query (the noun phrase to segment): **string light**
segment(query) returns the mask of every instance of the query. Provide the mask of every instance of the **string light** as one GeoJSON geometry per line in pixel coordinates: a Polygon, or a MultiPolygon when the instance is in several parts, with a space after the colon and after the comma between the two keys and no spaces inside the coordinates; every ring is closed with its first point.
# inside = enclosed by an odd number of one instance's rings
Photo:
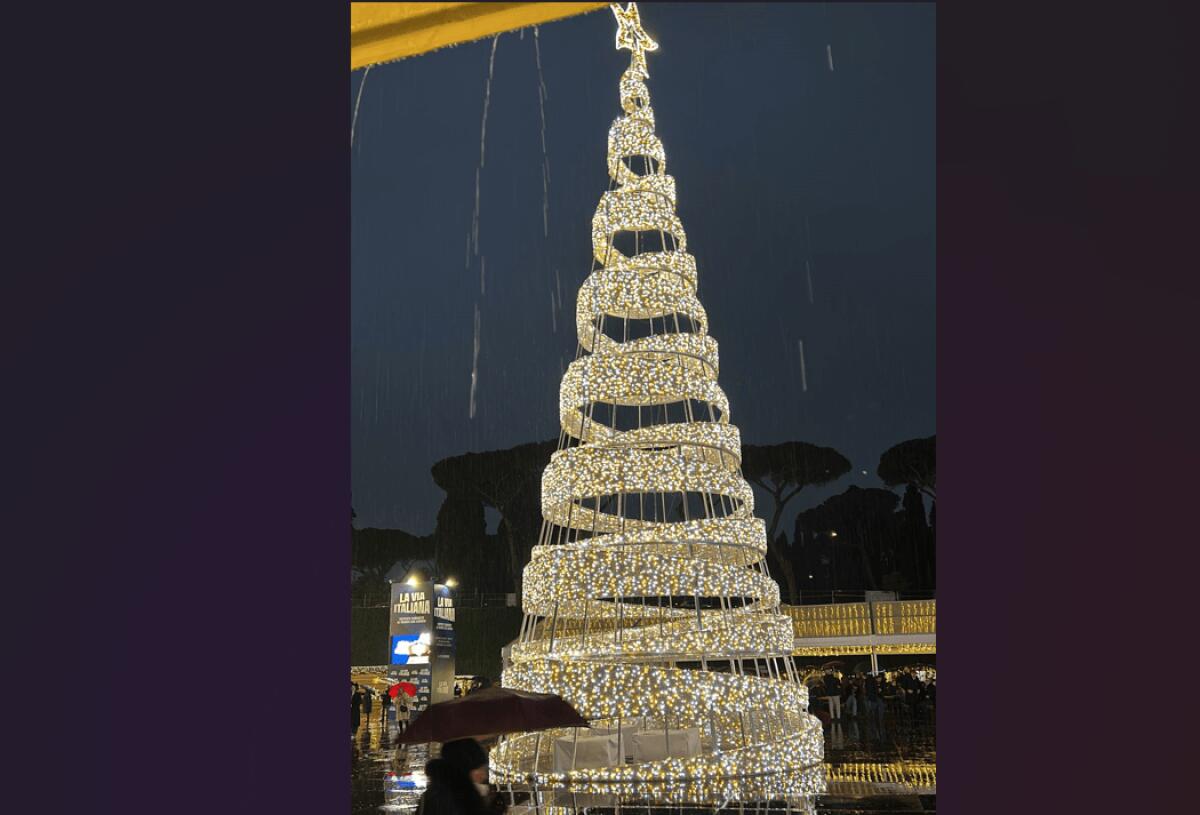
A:
{"type": "Polygon", "coordinates": [[[741,473],[741,437],[719,384],[719,345],[708,333],[708,315],[696,295],[697,272],[676,207],[676,191],[650,103],[646,54],[659,46],[644,30],[635,3],[611,6],[617,21],[616,47],[631,50],[631,62],[618,83],[621,110],[608,135],[607,167],[614,187],[602,196],[590,225],[596,268],[580,287],[575,310],[581,353],[565,372],[560,388],[559,419],[568,443],[553,455],[543,474],[540,501],[546,525],[523,576],[524,634],[510,650],[502,686],[562,695],[596,728],[613,728],[619,742],[648,730],[685,743],[664,758],[570,767],[556,765],[556,744],[589,736],[589,731],[569,728],[506,736],[492,752],[490,770],[495,783],[533,790],[543,811],[564,814],[586,806],[576,795],[599,795],[622,803],[724,805],[732,801],[784,801],[792,811],[812,812],[812,798],[826,789],[821,725],[808,711],[808,694],[790,660],[794,649],[793,619],[780,612],[779,586],[766,573],[766,524],[754,515],[754,494],[741,473]],[[614,243],[619,232],[659,232],[662,247],[625,255],[614,243]],[[616,427],[619,407],[637,408],[637,428],[616,427]],[[628,337],[629,320],[649,320],[650,336],[628,337]],[[666,521],[667,496],[680,496],[681,518],[666,521]],[[702,498],[703,517],[688,517],[688,495],[702,498]],[[624,337],[616,340],[603,330],[613,320],[624,321],[624,337]],[[642,424],[644,408],[661,413],[662,422],[642,424]],[[607,404],[611,422],[596,420],[595,406],[607,404]],[[672,404],[683,418],[667,419],[672,404]]]}
{"type": "Polygon", "coordinates": [[[877,784],[900,785],[915,790],[929,790],[936,789],[936,762],[904,762],[876,763],[850,762],[827,766],[826,774],[828,782],[844,785],[855,784],[877,784]]]}

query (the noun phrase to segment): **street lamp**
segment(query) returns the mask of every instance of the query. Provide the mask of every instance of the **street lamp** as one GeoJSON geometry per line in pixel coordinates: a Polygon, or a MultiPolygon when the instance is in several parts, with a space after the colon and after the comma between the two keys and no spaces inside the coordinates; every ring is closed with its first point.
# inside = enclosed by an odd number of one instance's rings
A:
{"type": "Polygon", "coordinates": [[[457,580],[453,577],[448,577],[445,581],[444,585],[449,588],[455,588],[458,584],[457,580]]]}

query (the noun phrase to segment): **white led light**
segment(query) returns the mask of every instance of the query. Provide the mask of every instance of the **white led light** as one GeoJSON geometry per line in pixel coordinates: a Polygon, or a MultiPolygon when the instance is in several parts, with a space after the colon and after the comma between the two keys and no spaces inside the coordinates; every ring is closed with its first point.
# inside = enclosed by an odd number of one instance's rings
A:
{"type": "Polygon", "coordinates": [[[559,418],[567,440],[542,473],[543,535],[523,573],[523,637],[513,645],[502,682],[505,687],[560,694],[596,727],[614,728],[618,741],[648,732],[665,735],[668,757],[626,759],[628,743],[612,763],[561,766],[562,751],[590,733],[569,728],[508,736],[492,751],[490,770],[495,783],[538,791],[541,810],[557,815],[617,803],[726,805],[731,801],[784,800],[793,811],[812,812],[812,798],[826,789],[821,724],[807,712],[808,694],[790,663],[795,638],[792,619],[779,612],[779,586],[767,575],[765,523],[754,515],[754,494],[741,474],[741,437],[730,421],[729,401],[717,382],[720,354],[697,294],[697,266],[676,210],[676,191],[650,105],[645,54],[659,47],[642,28],[636,5],[612,5],[618,22],[617,47],[632,51],[631,63],[619,82],[622,111],[609,132],[607,165],[614,187],[602,196],[591,224],[595,268],[577,294],[576,323],[582,353],[566,370],[560,387],[559,418]],[[661,248],[625,255],[613,243],[618,232],[661,232],[661,248]],[[616,428],[617,406],[637,409],[637,428],[616,428]],[[650,335],[628,338],[629,320],[649,321],[650,335]],[[702,497],[703,517],[688,517],[687,495],[702,497]],[[667,519],[667,495],[678,496],[682,517],[667,519]],[[595,419],[595,406],[608,405],[609,424],[595,419]],[[604,331],[615,322],[625,327],[619,340],[604,331]],[[646,513],[646,503],[662,500],[661,512],[646,513]],[[643,409],[663,419],[642,424],[643,409]],[[603,797],[588,803],[575,797],[582,794],[603,797]]]}

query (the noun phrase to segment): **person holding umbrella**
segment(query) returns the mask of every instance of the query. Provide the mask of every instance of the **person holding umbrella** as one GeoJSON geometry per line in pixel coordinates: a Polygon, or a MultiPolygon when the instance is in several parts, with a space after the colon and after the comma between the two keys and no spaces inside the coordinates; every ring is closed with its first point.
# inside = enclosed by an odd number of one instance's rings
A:
{"type": "Polygon", "coordinates": [[[487,753],[475,739],[465,738],[443,743],[440,757],[427,762],[425,771],[430,783],[420,798],[417,815],[502,815],[508,806],[501,796],[487,786],[487,753]]]}
{"type": "Polygon", "coordinates": [[[502,688],[487,688],[459,698],[433,704],[420,714],[400,739],[403,743],[448,743],[459,739],[488,737],[514,733],[525,733],[561,727],[589,727],[588,722],[568,703],[559,696],[502,688]]]}
{"type": "Polygon", "coordinates": [[[526,733],[562,727],[589,727],[588,723],[575,708],[559,696],[502,688],[486,688],[462,697],[434,704],[425,709],[397,740],[398,745],[438,742],[442,744],[441,757],[425,766],[430,785],[422,796],[417,815],[498,815],[506,809],[506,802],[487,786],[487,753],[475,738],[492,738],[503,734],[526,733]]]}
{"type": "Polygon", "coordinates": [[[416,686],[407,682],[399,682],[389,687],[386,693],[387,704],[391,706],[389,713],[389,721],[395,723],[402,734],[408,719],[408,707],[404,696],[415,697],[416,691],[416,686]]]}
{"type": "Polygon", "coordinates": [[[410,711],[407,703],[407,699],[403,694],[398,697],[397,702],[396,720],[399,731],[401,735],[405,732],[410,718],[410,711]]]}

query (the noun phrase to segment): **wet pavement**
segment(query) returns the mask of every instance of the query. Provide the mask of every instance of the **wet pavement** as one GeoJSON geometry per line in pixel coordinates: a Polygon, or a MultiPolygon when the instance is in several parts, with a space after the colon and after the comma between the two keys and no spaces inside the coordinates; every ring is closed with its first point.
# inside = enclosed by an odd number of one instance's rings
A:
{"type": "Polygon", "coordinates": [[[378,815],[385,812],[412,812],[425,782],[422,770],[429,757],[428,745],[415,745],[397,749],[393,746],[399,733],[394,724],[385,725],[376,706],[369,718],[364,715],[363,724],[352,737],[351,782],[351,814],[356,815],[378,815]]]}
{"type": "MultiPolygon", "coordinates": [[[[861,715],[824,726],[826,764],[829,778],[829,793],[818,800],[818,812],[834,815],[873,815],[880,812],[935,812],[936,774],[935,727],[932,712],[914,716],[905,709],[894,706],[881,725],[861,715]]],[[[385,730],[377,708],[352,737],[351,789],[351,812],[355,815],[414,812],[425,781],[422,769],[429,756],[427,745],[417,745],[397,750],[391,747],[399,733],[393,726],[385,730]]]]}
{"type": "Polygon", "coordinates": [[[906,811],[931,813],[935,811],[936,789],[936,732],[934,715],[930,709],[914,716],[906,707],[893,704],[881,725],[861,715],[856,718],[846,717],[823,728],[829,792],[818,801],[818,812],[842,815],[871,815],[878,813],[906,811]]]}

